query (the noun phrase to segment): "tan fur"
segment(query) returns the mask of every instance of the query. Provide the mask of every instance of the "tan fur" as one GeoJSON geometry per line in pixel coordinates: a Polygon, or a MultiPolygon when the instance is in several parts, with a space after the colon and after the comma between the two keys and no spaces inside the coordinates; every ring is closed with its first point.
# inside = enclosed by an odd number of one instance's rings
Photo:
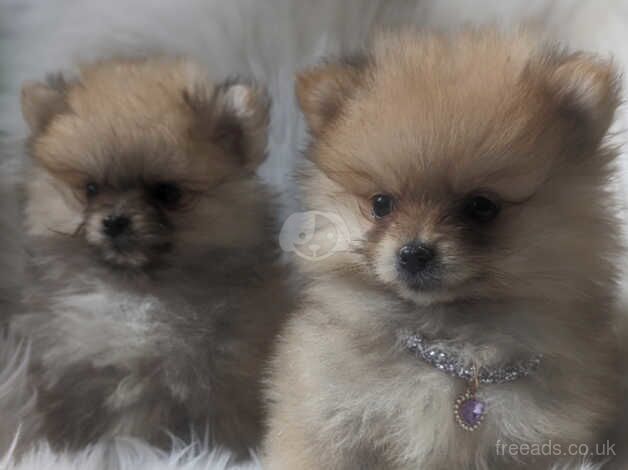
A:
{"type": "MultiPolygon", "coordinates": [[[[262,90],[241,84],[213,84],[207,80],[201,67],[183,59],[158,58],[131,61],[109,61],[83,67],[78,83],[58,81],[52,87],[39,83],[25,85],[22,96],[24,112],[29,122],[37,122],[31,142],[33,156],[37,164],[30,182],[30,196],[27,208],[27,228],[30,234],[40,235],[52,232],[71,233],[76,229],[76,221],[82,219],[85,205],[84,188],[90,180],[103,187],[95,206],[112,206],[107,194],[122,187],[161,181],[176,182],[184,191],[184,205],[193,203],[195,211],[232,212],[235,208],[220,207],[210,193],[213,188],[236,181],[264,160],[268,120],[266,96],[262,90]],[[49,191],[59,192],[64,198],[49,198],[49,191]],[[243,148],[232,147],[235,138],[243,148]],[[55,115],[49,115],[52,107],[60,111],[55,115]],[[41,102],[41,94],[46,95],[45,103],[41,102]],[[35,116],[37,108],[41,116],[35,116]]],[[[225,213],[209,232],[219,246],[224,243],[235,246],[259,242],[256,227],[264,216],[240,207],[246,216],[237,219],[225,213]]],[[[204,239],[194,240],[194,234],[204,238],[208,233],[201,221],[188,211],[174,211],[171,215],[187,238],[185,243],[205,243],[204,239]]],[[[249,195],[242,194],[243,207],[249,195]]]]}
{"type": "Polygon", "coordinates": [[[618,405],[616,348],[610,325],[610,306],[615,293],[618,224],[613,215],[612,197],[606,190],[615,153],[602,143],[619,99],[612,65],[585,54],[573,54],[539,43],[523,33],[505,37],[491,31],[469,32],[450,37],[406,31],[380,36],[363,60],[322,65],[299,76],[296,92],[314,136],[307,155],[313,164],[304,171],[303,184],[309,209],[340,215],[351,233],[351,249],[302,264],[313,280],[300,311],[282,336],[270,381],[271,419],[265,448],[267,469],[420,469],[546,467],[553,458],[513,458],[496,454],[497,441],[504,443],[595,443],[611,424],[618,405]],[[479,396],[489,404],[484,424],[472,434],[457,427],[452,405],[466,384],[422,363],[400,345],[403,333],[420,333],[457,353],[471,364],[500,364],[520,355],[544,354],[542,365],[532,377],[509,384],[481,386],[479,396]],[[437,286],[430,288],[411,288],[399,277],[395,257],[401,246],[416,239],[436,247],[438,257],[437,286]],[[502,206],[498,217],[488,225],[477,225],[464,218],[460,205],[475,194],[487,194],[502,206]],[[373,217],[370,200],[378,193],[394,196],[394,212],[380,220],[373,217]]]}
{"type": "Polygon", "coordinates": [[[24,85],[22,96],[23,112],[32,132],[29,144],[33,167],[27,177],[25,220],[29,255],[23,312],[11,320],[11,328],[32,342],[31,383],[38,393],[36,412],[25,420],[20,444],[25,448],[43,435],[57,448],[80,448],[102,437],[131,435],[168,447],[171,433],[186,440],[191,434],[229,448],[244,458],[261,438],[260,378],[273,337],[291,305],[286,272],[278,262],[272,195],[254,173],[265,157],[269,106],[265,92],[253,84],[233,80],[222,83],[209,82],[202,68],[187,59],[162,58],[111,60],[83,67],[78,77],[24,85]],[[113,237],[104,230],[109,217],[126,216],[129,228],[120,238],[113,237]],[[171,204],[156,197],[155,188],[165,184],[176,187],[180,198],[171,204]]]}

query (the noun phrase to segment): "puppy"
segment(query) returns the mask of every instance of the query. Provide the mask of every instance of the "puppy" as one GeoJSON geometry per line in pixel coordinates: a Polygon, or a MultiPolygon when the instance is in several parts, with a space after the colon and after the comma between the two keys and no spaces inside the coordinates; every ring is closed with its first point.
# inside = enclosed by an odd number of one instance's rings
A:
{"type": "Polygon", "coordinates": [[[264,159],[267,140],[268,100],[262,88],[236,81],[213,84],[198,65],[184,59],[150,58],[139,60],[112,60],[82,67],[79,77],[24,85],[22,95],[23,114],[32,132],[29,145],[32,167],[26,183],[25,224],[30,254],[24,313],[13,318],[11,328],[32,342],[31,380],[37,392],[36,414],[24,424],[22,443],[43,435],[57,448],[79,448],[99,438],[121,435],[138,436],[158,445],[168,445],[172,433],[179,437],[206,436],[242,456],[259,442],[261,417],[259,377],[272,339],[291,302],[284,268],[278,263],[272,197],[254,174],[264,159]]]}
{"type": "Polygon", "coordinates": [[[619,397],[616,349],[610,326],[610,308],[615,292],[618,229],[606,183],[613,174],[614,150],[603,143],[618,103],[617,77],[610,62],[541,44],[521,33],[506,37],[490,31],[467,32],[451,37],[404,32],[379,36],[366,56],[328,63],[305,71],[298,77],[296,91],[313,138],[307,154],[313,165],[302,175],[307,208],[329,217],[316,225],[315,240],[325,240],[325,232],[339,233],[333,221],[341,219],[350,233],[348,248],[302,263],[313,278],[299,313],[290,320],[273,363],[270,388],[270,429],[264,446],[268,469],[444,469],[547,468],[559,451],[569,455],[571,444],[586,444],[592,450],[614,418],[619,397]],[[541,454],[540,445],[556,444],[553,455],[541,454]]]}

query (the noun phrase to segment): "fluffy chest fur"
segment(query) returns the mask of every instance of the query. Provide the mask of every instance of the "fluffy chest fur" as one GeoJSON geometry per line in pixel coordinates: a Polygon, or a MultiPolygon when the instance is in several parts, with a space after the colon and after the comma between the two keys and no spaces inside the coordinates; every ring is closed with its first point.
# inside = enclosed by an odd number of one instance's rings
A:
{"type": "Polygon", "coordinates": [[[89,249],[69,250],[61,242],[33,255],[30,271],[32,281],[26,295],[26,312],[13,319],[13,328],[32,341],[32,381],[38,392],[38,415],[29,423],[34,433],[43,433],[57,446],[81,447],[99,437],[117,435],[139,436],[161,445],[169,444],[168,431],[184,439],[193,434],[204,436],[208,431],[210,438],[243,454],[257,443],[260,434],[261,408],[259,397],[260,371],[279,323],[289,307],[282,273],[269,254],[259,257],[234,253],[208,254],[187,267],[157,269],[151,276],[126,274],[93,262],[89,249]]]}
{"type": "MultiPolygon", "coordinates": [[[[516,456],[526,465],[547,465],[547,456],[528,457],[505,455],[499,444],[540,444],[551,442],[567,448],[570,443],[593,443],[612,422],[618,398],[614,351],[611,339],[594,324],[588,326],[597,332],[588,336],[582,328],[545,324],[545,332],[536,316],[544,316],[543,308],[555,310],[561,305],[509,304],[418,308],[396,300],[393,294],[337,280],[329,283],[318,283],[310,289],[304,312],[291,323],[273,367],[278,381],[271,387],[276,429],[291,429],[280,437],[270,436],[270,446],[298,447],[290,441],[307,437],[311,454],[306,460],[316,462],[311,468],[354,468],[357,460],[366,468],[432,469],[459,468],[514,468],[516,456]],[[539,369],[529,377],[508,384],[480,386],[478,396],[488,405],[486,419],[475,432],[462,430],[454,419],[453,403],[466,387],[465,382],[447,375],[422,362],[401,344],[400,335],[417,330],[441,341],[442,345],[470,362],[478,364],[503,364],[519,354],[543,353],[544,357],[539,369]],[[484,322],[497,309],[501,310],[502,319],[484,322]],[[522,321],[520,316],[523,309],[529,310],[529,320],[522,321]]],[[[270,459],[271,468],[291,468],[285,464],[270,459]]],[[[292,461],[284,452],[281,462],[292,461]]]]}

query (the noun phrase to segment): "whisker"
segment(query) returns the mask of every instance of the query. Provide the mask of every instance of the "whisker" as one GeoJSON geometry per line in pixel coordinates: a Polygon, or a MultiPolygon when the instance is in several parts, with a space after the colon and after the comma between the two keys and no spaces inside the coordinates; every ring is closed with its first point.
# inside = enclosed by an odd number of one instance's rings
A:
{"type": "Polygon", "coordinates": [[[85,221],[82,221],[77,227],[75,231],[72,236],[76,237],[84,233],[85,225],[86,225],[85,221]]]}
{"type": "Polygon", "coordinates": [[[75,236],[75,234],[73,233],[68,233],[60,231],[54,229],[48,228],[48,232],[49,231],[55,234],[65,236],[70,238],[75,236]]]}
{"type": "Polygon", "coordinates": [[[66,236],[64,237],[74,238],[80,235],[84,232],[85,224],[83,220],[72,233],[69,233],[61,231],[48,227],[47,228],[48,231],[57,235],[66,236]]]}

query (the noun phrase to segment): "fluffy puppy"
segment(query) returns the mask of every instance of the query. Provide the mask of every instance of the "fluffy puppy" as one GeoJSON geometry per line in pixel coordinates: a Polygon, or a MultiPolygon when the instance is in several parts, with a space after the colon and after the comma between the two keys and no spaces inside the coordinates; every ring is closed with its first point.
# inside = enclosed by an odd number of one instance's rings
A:
{"type": "Polygon", "coordinates": [[[212,440],[243,455],[259,442],[261,417],[259,375],[271,341],[290,303],[283,268],[277,263],[271,194],[256,178],[255,170],[265,157],[269,101],[261,88],[236,81],[213,84],[200,67],[185,59],[152,58],[143,60],[107,61],[83,67],[78,78],[26,84],[22,94],[23,114],[32,132],[29,146],[32,164],[26,187],[25,221],[29,258],[24,314],[15,316],[10,327],[32,341],[32,381],[38,396],[35,416],[24,424],[24,443],[45,435],[56,448],[79,448],[103,436],[126,435],[142,437],[155,444],[168,444],[170,432],[180,437],[209,434],[212,440]]]}
{"type": "Polygon", "coordinates": [[[272,365],[270,427],[265,447],[268,469],[426,469],[545,468],[573,443],[590,445],[590,453],[614,418],[619,397],[615,343],[610,326],[618,250],[618,228],[607,187],[616,153],[603,142],[619,100],[615,72],[611,64],[597,58],[541,44],[522,33],[503,37],[492,31],[468,32],[449,37],[407,31],[380,36],[365,57],[327,63],[303,72],[297,80],[297,94],[313,138],[307,154],[313,164],[302,175],[307,207],[327,221],[316,222],[313,240],[325,240],[341,219],[350,233],[348,248],[302,263],[313,278],[299,313],[290,320],[272,365]],[[530,449],[548,443],[557,445],[550,456],[530,449]]]}

